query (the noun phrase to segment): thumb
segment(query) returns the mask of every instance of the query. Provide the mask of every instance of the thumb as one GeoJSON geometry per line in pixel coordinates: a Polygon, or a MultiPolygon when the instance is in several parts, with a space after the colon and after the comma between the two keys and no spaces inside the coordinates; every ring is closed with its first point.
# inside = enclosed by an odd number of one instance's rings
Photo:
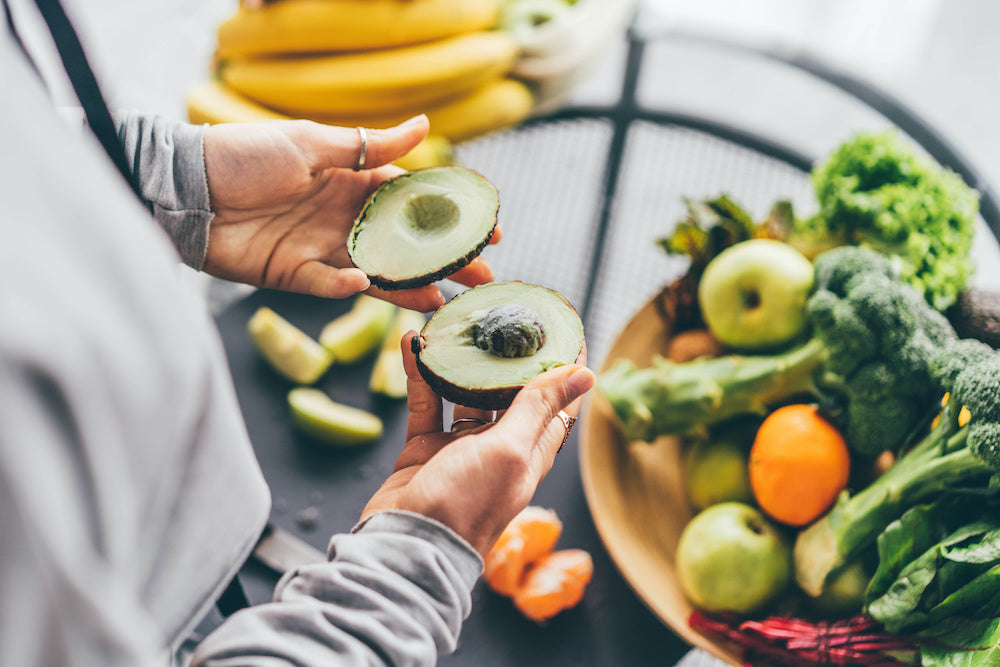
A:
{"type": "Polygon", "coordinates": [[[521,390],[493,430],[510,442],[533,449],[540,446],[554,455],[562,440],[565,430],[561,421],[555,419],[561,410],[565,410],[575,417],[580,403],[570,406],[594,385],[595,377],[592,371],[580,364],[569,364],[543,373],[536,377],[521,390]],[[555,428],[552,424],[558,424],[559,428],[555,428]]]}
{"type": "Polygon", "coordinates": [[[352,128],[318,125],[318,140],[313,146],[312,162],[315,169],[324,169],[332,167],[354,169],[361,163],[362,153],[364,157],[363,168],[370,169],[388,164],[408,153],[427,136],[429,129],[429,122],[426,116],[421,114],[393,127],[384,129],[366,129],[352,128]]]}

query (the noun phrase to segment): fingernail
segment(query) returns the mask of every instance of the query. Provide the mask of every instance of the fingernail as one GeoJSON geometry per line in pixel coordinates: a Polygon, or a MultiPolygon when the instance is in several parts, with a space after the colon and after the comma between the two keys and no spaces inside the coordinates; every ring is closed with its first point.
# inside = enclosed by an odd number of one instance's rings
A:
{"type": "Polygon", "coordinates": [[[406,127],[414,125],[423,122],[427,120],[426,114],[420,114],[407,120],[400,125],[400,127],[406,127]]]}
{"type": "Polygon", "coordinates": [[[588,391],[594,386],[596,378],[591,370],[585,367],[581,367],[570,375],[565,381],[565,387],[569,395],[574,399],[582,395],[588,391]]]}

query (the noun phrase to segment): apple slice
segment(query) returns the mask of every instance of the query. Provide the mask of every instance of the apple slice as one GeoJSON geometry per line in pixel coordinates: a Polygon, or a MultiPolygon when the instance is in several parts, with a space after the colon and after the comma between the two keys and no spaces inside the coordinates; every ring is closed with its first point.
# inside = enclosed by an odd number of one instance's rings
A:
{"type": "Polygon", "coordinates": [[[426,323],[426,318],[422,313],[404,308],[400,308],[382,343],[382,347],[376,360],[370,377],[369,388],[371,392],[398,399],[406,398],[407,392],[407,378],[403,364],[400,342],[402,336],[411,330],[420,331],[426,323]]]}
{"type": "Polygon", "coordinates": [[[366,444],[376,440],[383,434],[383,423],[379,417],[367,411],[335,402],[323,390],[307,387],[298,387],[289,391],[287,399],[293,422],[301,432],[313,438],[329,444],[348,446],[366,444]]]}
{"type": "Polygon", "coordinates": [[[326,372],[333,360],[333,355],[325,348],[294,325],[267,307],[260,307],[248,321],[247,329],[253,341],[261,354],[275,370],[288,379],[299,384],[313,384],[326,372]]]}
{"type": "Polygon", "coordinates": [[[358,361],[376,349],[382,341],[393,319],[396,309],[393,304],[361,293],[356,298],[350,311],[328,323],[321,332],[318,343],[332,353],[337,363],[348,364],[358,361]]]}

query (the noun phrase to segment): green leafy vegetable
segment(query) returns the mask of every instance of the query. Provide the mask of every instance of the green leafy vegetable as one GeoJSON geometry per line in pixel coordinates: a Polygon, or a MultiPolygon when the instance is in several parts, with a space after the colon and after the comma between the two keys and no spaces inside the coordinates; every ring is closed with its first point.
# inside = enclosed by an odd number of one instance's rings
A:
{"type": "MultiPolygon", "coordinates": [[[[843,495],[829,513],[798,535],[794,551],[797,582],[810,595],[819,595],[832,572],[854,559],[874,542],[882,531],[911,507],[955,493],[992,492],[991,481],[1000,471],[1000,354],[979,341],[953,340],[939,346],[928,368],[931,385],[950,396],[930,432],[902,454],[889,470],[867,487],[852,496],[843,495]]],[[[994,545],[955,550],[956,559],[976,560],[998,547],[994,545]]]]}
{"type": "Polygon", "coordinates": [[[808,255],[838,244],[861,245],[901,259],[901,278],[919,290],[931,305],[942,311],[952,305],[970,277],[972,266],[969,258],[978,210],[978,194],[952,171],[941,167],[906,143],[897,132],[861,133],[841,145],[826,160],[813,169],[812,178],[819,209],[816,215],[795,221],[788,233],[787,241],[808,255]]]}

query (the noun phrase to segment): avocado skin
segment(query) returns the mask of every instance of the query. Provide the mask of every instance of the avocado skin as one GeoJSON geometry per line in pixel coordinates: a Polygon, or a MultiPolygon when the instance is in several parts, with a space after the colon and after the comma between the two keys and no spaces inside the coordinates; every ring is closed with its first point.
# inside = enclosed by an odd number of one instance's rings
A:
{"type": "Polygon", "coordinates": [[[411,350],[415,356],[416,366],[421,376],[431,389],[440,396],[456,404],[484,410],[500,410],[508,408],[523,385],[484,389],[474,389],[460,386],[445,380],[428,369],[421,359],[422,346],[422,335],[417,335],[411,339],[411,350]]]}
{"type": "Polygon", "coordinates": [[[955,305],[947,311],[947,316],[958,335],[963,338],[973,338],[981,341],[996,349],[1000,349],[1000,291],[977,288],[970,288],[961,293],[955,305]]]}
{"type": "Polygon", "coordinates": [[[489,233],[481,243],[469,253],[448,265],[434,272],[411,278],[395,281],[380,275],[368,275],[369,279],[376,287],[388,291],[393,291],[423,287],[443,279],[470,263],[480,255],[491,239],[496,229],[497,221],[495,217],[489,233]]]}

